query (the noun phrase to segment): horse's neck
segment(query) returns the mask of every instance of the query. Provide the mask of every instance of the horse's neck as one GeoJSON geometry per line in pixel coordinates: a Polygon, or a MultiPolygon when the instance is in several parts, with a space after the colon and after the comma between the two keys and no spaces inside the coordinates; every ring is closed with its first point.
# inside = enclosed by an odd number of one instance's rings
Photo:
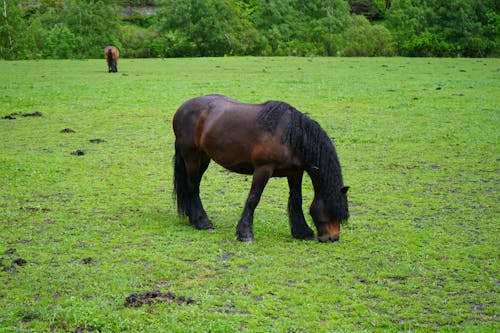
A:
{"type": "Polygon", "coordinates": [[[307,171],[311,179],[314,189],[316,197],[321,197],[325,199],[331,196],[332,190],[333,192],[335,186],[342,186],[343,182],[340,169],[340,165],[338,159],[335,154],[326,159],[323,159],[316,165],[312,163],[307,163],[306,171],[307,171]]]}
{"type": "Polygon", "coordinates": [[[322,197],[322,190],[324,186],[323,187],[322,177],[320,176],[319,167],[315,166],[313,166],[308,170],[307,171],[310,178],[314,189],[315,195],[315,197],[322,197]]]}

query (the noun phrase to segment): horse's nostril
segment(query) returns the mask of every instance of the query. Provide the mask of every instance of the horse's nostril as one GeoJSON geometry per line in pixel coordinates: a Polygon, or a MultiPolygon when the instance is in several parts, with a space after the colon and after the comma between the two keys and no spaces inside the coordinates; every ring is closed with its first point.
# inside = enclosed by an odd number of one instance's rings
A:
{"type": "Polygon", "coordinates": [[[339,236],[335,235],[322,235],[324,236],[319,236],[318,239],[321,242],[334,242],[339,240],[339,236]]]}

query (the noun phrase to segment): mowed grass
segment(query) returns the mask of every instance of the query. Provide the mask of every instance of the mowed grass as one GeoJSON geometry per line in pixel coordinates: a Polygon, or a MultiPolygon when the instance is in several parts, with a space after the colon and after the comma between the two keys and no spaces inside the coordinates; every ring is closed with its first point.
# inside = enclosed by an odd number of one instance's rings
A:
{"type": "MultiPolygon", "coordinates": [[[[118,74],[108,74],[105,60],[0,62],[0,332],[239,332],[468,331],[499,332],[499,191],[500,59],[314,58],[245,58],[167,59],[121,60],[118,74]],[[212,163],[202,182],[201,196],[216,232],[197,231],[177,216],[172,194],[173,135],[170,120],[179,105],[191,97],[218,92],[246,102],[284,100],[318,121],[334,140],[349,190],[351,218],[343,228],[340,242],[327,244],[294,240],[290,234],[286,211],[288,191],[285,178],[271,180],[256,211],[254,244],[237,243],[234,233],[252,178],[230,173],[212,163]],[[128,295],[156,290],[194,299],[194,304],[158,302],[134,308],[124,306],[128,295]],[[22,117],[39,111],[42,117],[22,117]],[[71,155],[80,149],[85,155],[71,155]],[[15,119],[2,119],[12,114],[15,119]]],[[[313,194],[308,177],[304,184],[304,210],[307,214],[313,194]]]]}

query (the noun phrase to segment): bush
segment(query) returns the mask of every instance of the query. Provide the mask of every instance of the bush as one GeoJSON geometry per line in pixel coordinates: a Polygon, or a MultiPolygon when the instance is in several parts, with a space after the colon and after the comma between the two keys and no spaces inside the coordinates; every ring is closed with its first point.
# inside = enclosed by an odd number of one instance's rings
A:
{"type": "Polygon", "coordinates": [[[190,41],[184,34],[174,31],[169,31],[165,33],[163,40],[165,41],[165,48],[164,57],[184,57],[197,56],[198,54],[197,48],[194,42],[190,41]]]}
{"type": "Polygon", "coordinates": [[[56,24],[52,29],[48,30],[43,30],[41,35],[44,46],[43,50],[43,54],[44,58],[51,58],[60,59],[71,58],[75,57],[76,53],[76,44],[77,46],[76,36],[70,31],[68,27],[63,24],[56,24]]]}
{"type": "Polygon", "coordinates": [[[447,42],[443,39],[435,35],[428,32],[425,32],[419,35],[413,36],[409,39],[402,42],[401,45],[401,54],[405,56],[416,57],[452,57],[459,53],[459,47],[453,43],[447,42]]]}
{"type": "Polygon", "coordinates": [[[394,47],[391,33],[386,27],[379,25],[372,25],[363,15],[353,15],[351,18],[350,24],[345,33],[345,40],[346,44],[340,53],[344,56],[394,56],[394,47]]]}
{"type": "Polygon", "coordinates": [[[123,50],[122,56],[133,58],[143,58],[152,57],[153,53],[151,49],[151,41],[157,39],[157,34],[148,30],[142,29],[129,25],[122,27],[122,40],[121,44],[122,46],[121,50],[123,50]]]}

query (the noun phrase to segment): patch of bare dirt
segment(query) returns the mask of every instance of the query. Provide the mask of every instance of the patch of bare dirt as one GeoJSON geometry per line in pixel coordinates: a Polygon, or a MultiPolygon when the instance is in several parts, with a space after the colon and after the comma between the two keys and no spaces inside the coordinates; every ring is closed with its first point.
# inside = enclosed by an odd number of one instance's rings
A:
{"type": "Polygon", "coordinates": [[[8,263],[4,263],[4,258],[0,258],[0,269],[5,272],[10,272],[14,273],[18,272],[17,267],[21,267],[27,264],[27,260],[24,259],[13,255],[17,252],[15,248],[11,248],[5,251],[4,250],[4,255],[8,256],[7,261],[10,261],[10,266],[8,263]]]}
{"type": "Polygon", "coordinates": [[[94,327],[90,325],[87,326],[77,327],[74,332],[77,333],[92,332],[99,331],[94,327]]]}
{"type": "Polygon", "coordinates": [[[85,152],[79,149],[77,150],[76,150],[70,153],[72,155],[77,156],[81,156],[85,155],[85,152]]]}
{"type": "Polygon", "coordinates": [[[41,112],[37,111],[36,112],[30,113],[21,113],[15,112],[10,114],[3,117],[1,118],[4,119],[11,120],[15,120],[17,116],[24,117],[42,117],[43,115],[41,112]]]}
{"type": "Polygon", "coordinates": [[[48,208],[33,207],[29,206],[24,206],[26,207],[21,207],[20,209],[30,213],[40,212],[44,213],[49,212],[52,210],[48,208]]]}
{"type": "Polygon", "coordinates": [[[156,290],[154,291],[148,291],[138,294],[132,294],[126,298],[124,305],[126,307],[140,307],[144,305],[149,305],[157,302],[170,303],[175,303],[179,305],[190,304],[194,304],[195,302],[193,299],[182,296],[178,296],[171,292],[162,293],[156,290]]]}
{"type": "Polygon", "coordinates": [[[106,142],[107,141],[99,138],[95,139],[90,139],[89,142],[92,143],[97,143],[97,144],[106,142]]]}

